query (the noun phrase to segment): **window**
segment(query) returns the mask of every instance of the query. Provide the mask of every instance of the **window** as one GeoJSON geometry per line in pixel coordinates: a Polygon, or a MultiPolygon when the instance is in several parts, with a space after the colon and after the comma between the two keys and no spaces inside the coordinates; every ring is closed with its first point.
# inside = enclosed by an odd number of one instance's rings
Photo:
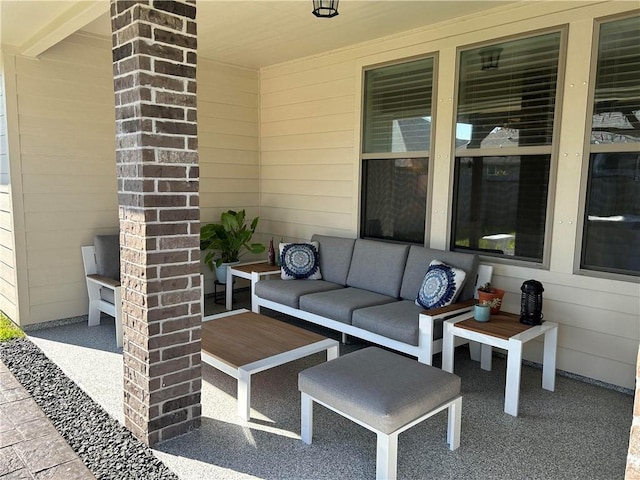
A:
{"type": "Polygon", "coordinates": [[[562,32],[554,32],[461,51],[459,57],[459,79],[457,97],[454,179],[454,197],[451,247],[455,250],[472,250],[489,256],[503,256],[541,263],[543,260],[555,111],[557,100],[557,82],[562,32]]]}
{"type": "Polygon", "coordinates": [[[362,158],[362,186],[361,237],[384,239],[424,244],[429,157],[432,117],[432,100],[433,58],[424,58],[405,63],[381,67],[365,71],[364,84],[362,158]]]}
{"type": "Polygon", "coordinates": [[[597,55],[594,86],[592,96],[592,112],[590,134],[590,154],[588,170],[581,264],[581,268],[585,269],[640,276],[640,80],[640,17],[634,17],[600,24],[597,34],[597,55]]]}

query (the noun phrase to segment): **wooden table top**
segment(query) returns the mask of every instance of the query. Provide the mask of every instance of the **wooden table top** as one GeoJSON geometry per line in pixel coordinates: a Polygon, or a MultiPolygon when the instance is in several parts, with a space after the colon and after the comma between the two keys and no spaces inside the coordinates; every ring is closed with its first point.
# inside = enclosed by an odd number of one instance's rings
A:
{"type": "Polygon", "coordinates": [[[263,273],[268,272],[277,271],[281,268],[276,265],[269,265],[268,262],[258,262],[260,263],[244,264],[236,265],[231,267],[232,269],[240,271],[247,273],[256,272],[263,273]]]}
{"type": "Polygon", "coordinates": [[[202,322],[202,350],[223,362],[235,368],[282,353],[327,339],[323,336],[272,318],[251,312],[245,312],[202,322]]]}
{"type": "Polygon", "coordinates": [[[507,340],[511,337],[532,328],[532,326],[520,323],[520,316],[514,314],[503,312],[498,313],[500,314],[491,315],[489,322],[480,322],[472,318],[456,323],[455,326],[465,329],[507,340]]]}

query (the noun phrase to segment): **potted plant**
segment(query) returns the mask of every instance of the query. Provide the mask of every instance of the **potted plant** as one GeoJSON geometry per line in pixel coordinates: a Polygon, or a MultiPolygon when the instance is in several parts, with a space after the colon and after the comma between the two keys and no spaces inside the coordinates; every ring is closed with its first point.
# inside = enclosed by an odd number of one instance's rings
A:
{"type": "Polygon", "coordinates": [[[491,306],[491,314],[498,314],[500,311],[502,300],[504,296],[505,292],[504,290],[494,287],[488,282],[478,288],[478,298],[481,303],[484,301],[489,302],[495,298],[501,300],[491,306]]]}
{"type": "Polygon", "coordinates": [[[229,210],[221,214],[220,222],[208,224],[201,227],[200,236],[200,249],[206,252],[204,262],[211,270],[215,270],[217,279],[221,283],[226,283],[226,270],[228,265],[238,263],[241,257],[247,253],[259,254],[265,251],[265,246],[260,243],[250,243],[257,226],[259,217],[255,217],[248,227],[245,222],[245,209],[239,211],[229,210]]]}
{"type": "Polygon", "coordinates": [[[474,306],[474,317],[477,321],[484,322],[489,321],[490,315],[492,313],[492,309],[500,306],[502,300],[496,297],[495,297],[489,300],[482,300],[474,306]]]}

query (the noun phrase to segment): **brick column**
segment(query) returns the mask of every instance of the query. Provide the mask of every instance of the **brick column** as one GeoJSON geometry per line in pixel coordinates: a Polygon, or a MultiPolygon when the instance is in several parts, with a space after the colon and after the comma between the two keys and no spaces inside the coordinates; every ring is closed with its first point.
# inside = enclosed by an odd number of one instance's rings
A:
{"type": "Polygon", "coordinates": [[[200,426],[201,367],[200,362],[201,297],[199,235],[199,173],[197,147],[196,74],[196,1],[111,0],[111,12],[116,120],[116,152],[118,179],[124,336],[124,402],[125,424],[144,443],[152,445],[200,426]]]}
{"type": "Polygon", "coordinates": [[[630,431],[630,436],[625,477],[626,480],[633,480],[640,479],[640,349],[637,357],[636,376],[636,385],[634,403],[633,419],[630,431]]]}

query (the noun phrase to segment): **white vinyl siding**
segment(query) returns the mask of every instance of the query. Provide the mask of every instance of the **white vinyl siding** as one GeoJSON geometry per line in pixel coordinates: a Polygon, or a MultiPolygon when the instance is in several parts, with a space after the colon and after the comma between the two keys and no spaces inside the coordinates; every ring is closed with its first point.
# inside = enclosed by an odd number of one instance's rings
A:
{"type": "MultiPolygon", "coordinates": [[[[18,272],[28,289],[27,304],[20,312],[22,325],[87,314],[88,303],[80,247],[91,243],[96,234],[116,233],[119,227],[115,151],[115,114],[110,40],[75,34],[51,48],[38,59],[15,56],[20,143],[20,154],[11,157],[21,167],[19,205],[11,213],[25,231],[16,233],[16,238],[24,237],[24,265],[18,265],[18,272]]],[[[257,215],[259,206],[258,183],[258,72],[222,65],[198,59],[198,109],[201,219],[206,222],[218,218],[221,210],[229,208],[246,208],[249,215],[257,215]]],[[[0,233],[11,239],[13,232],[4,232],[2,209],[0,205],[0,233]]],[[[0,301],[3,290],[0,284],[0,301]]]]}
{"type": "MultiPolygon", "coordinates": [[[[115,152],[115,117],[110,42],[92,37],[74,35],[50,49],[38,59],[15,57],[20,143],[19,155],[21,176],[13,179],[20,182],[20,196],[13,213],[17,224],[24,226],[24,232],[16,232],[16,236],[23,239],[24,255],[18,256],[25,264],[18,264],[18,273],[22,279],[21,285],[28,285],[28,312],[21,306],[21,321],[23,325],[85,314],[88,303],[80,250],[81,245],[92,244],[93,235],[118,232],[118,221],[115,152]]],[[[18,160],[12,156],[12,166],[18,160]]]]}
{"type": "MultiPolygon", "coordinates": [[[[453,99],[457,48],[568,26],[568,65],[561,105],[556,107],[560,116],[559,169],[549,208],[554,215],[551,230],[550,260],[548,269],[526,267],[513,263],[495,261],[493,283],[506,290],[505,311],[519,312],[521,282],[533,278],[544,283],[544,318],[560,323],[558,368],[629,388],[634,386],[638,343],[640,336],[640,285],[630,282],[606,280],[574,274],[578,211],[577,194],[583,164],[589,157],[582,155],[589,65],[584,63],[583,53],[591,43],[593,20],[634,8],[627,2],[614,2],[594,5],[547,2],[543,4],[521,4],[501,7],[495,13],[477,16],[398,35],[321,55],[261,69],[261,167],[269,177],[261,175],[261,221],[265,230],[279,236],[307,239],[314,233],[355,237],[358,233],[359,197],[359,154],[362,83],[361,72],[365,68],[386,62],[390,63],[438,53],[437,106],[433,137],[433,190],[429,232],[431,247],[442,248],[448,245],[454,125],[453,99]],[[342,167],[334,178],[327,180],[326,169],[338,165],[342,167]],[[286,172],[295,166],[295,173],[286,172]]],[[[525,348],[525,358],[541,362],[541,342],[531,342],[525,348]]]]}

